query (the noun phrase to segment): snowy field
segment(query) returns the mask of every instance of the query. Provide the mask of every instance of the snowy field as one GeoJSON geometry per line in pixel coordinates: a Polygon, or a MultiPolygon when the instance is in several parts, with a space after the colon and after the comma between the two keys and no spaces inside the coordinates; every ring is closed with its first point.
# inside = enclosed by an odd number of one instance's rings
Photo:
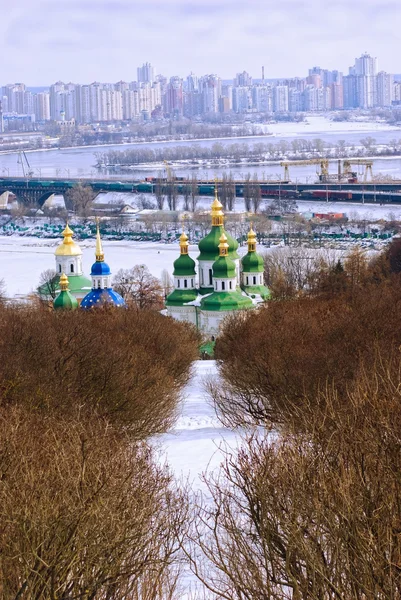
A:
{"type": "Polygon", "coordinates": [[[376,132],[395,131],[401,132],[401,128],[398,126],[390,125],[380,122],[362,120],[358,121],[333,121],[325,116],[307,115],[305,121],[297,123],[295,122],[282,122],[274,123],[263,126],[264,131],[271,133],[276,137],[295,137],[315,134],[320,136],[328,134],[345,133],[371,133],[372,135],[376,132]]]}

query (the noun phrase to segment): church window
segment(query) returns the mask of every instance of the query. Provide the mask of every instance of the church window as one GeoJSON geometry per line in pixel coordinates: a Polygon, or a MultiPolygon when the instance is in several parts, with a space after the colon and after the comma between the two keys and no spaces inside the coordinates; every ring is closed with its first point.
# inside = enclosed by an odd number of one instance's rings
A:
{"type": "Polygon", "coordinates": [[[101,289],[101,281],[99,278],[98,283],[98,289],[101,289]]]}
{"type": "Polygon", "coordinates": [[[222,291],[225,291],[225,282],[222,282],[221,285],[222,287],[222,291]]]}
{"type": "Polygon", "coordinates": [[[246,285],[249,285],[249,278],[247,275],[246,280],[246,285]]]}
{"type": "Polygon", "coordinates": [[[230,281],[229,284],[230,289],[232,289],[232,281],[230,281]]]}
{"type": "Polygon", "coordinates": [[[191,279],[191,287],[194,287],[194,281],[195,280],[191,279]]]}
{"type": "Polygon", "coordinates": [[[212,269],[209,269],[209,285],[212,285],[212,269]]]}
{"type": "Polygon", "coordinates": [[[60,263],[59,265],[59,273],[63,272],[62,271],[62,268],[60,263]]]}
{"type": "Polygon", "coordinates": [[[253,284],[256,285],[256,276],[253,276],[253,284]]]}
{"type": "Polygon", "coordinates": [[[202,286],[204,282],[204,277],[203,270],[202,268],[200,271],[200,279],[201,281],[200,282],[202,286]]]}
{"type": "Polygon", "coordinates": [[[177,287],[180,288],[180,281],[178,278],[177,283],[177,287]]]}
{"type": "Polygon", "coordinates": [[[70,266],[70,272],[73,273],[74,273],[74,266],[72,263],[70,266]]]}
{"type": "Polygon", "coordinates": [[[187,281],[185,278],[184,283],[184,287],[187,288],[187,281]]]}

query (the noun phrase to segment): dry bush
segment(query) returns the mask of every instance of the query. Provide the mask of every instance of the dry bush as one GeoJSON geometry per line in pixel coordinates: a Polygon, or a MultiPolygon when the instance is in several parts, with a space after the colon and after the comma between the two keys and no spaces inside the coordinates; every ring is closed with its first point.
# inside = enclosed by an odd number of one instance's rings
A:
{"type": "Polygon", "coordinates": [[[36,414],[23,408],[7,406],[0,409],[0,594],[3,599],[50,600],[60,599],[105,600],[110,599],[157,600],[174,597],[179,569],[179,541],[177,535],[187,518],[187,506],[184,493],[175,490],[168,472],[154,463],[151,452],[143,442],[132,443],[131,438],[111,428],[101,420],[77,421],[36,414]]]}
{"type": "Polygon", "coordinates": [[[351,299],[344,296],[332,299],[296,299],[291,301],[271,303],[257,313],[236,315],[230,318],[222,334],[216,342],[215,353],[224,384],[212,390],[219,416],[228,426],[287,424],[298,418],[298,407],[304,408],[303,401],[304,397],[313,398],[312,412],[318,409],[321,398],[317,392],[332,386],[339,394],[339,402],[344,401],[346,391],[357,382],[361,367],[372,364],[379,351],[384,360],[401,345],[401,283],[395,279],[391,284],[373,285],[360,290],[356,288],[351,299]]]}
{"type": "Polygon", "coordinates": [[[23,308],[10,308],[0,311],[0,406],[23,405],[36,412],[73,416],[81,414],[95,414],[109,419],[110,423],[129,429],[133,438],[139,439],[168,430],[174,421],[180,391],[189,377],[191,363],[197,356],[197,335],[193,329],[155,313],[146,311],[105,309],[87,312],[59,313],[43,310],[23,308]]]}
{"type": "MultiPolygon", "coordinates": [[[[401,372],[399,351],[398,356],[388,360],[379,357],[377,362],[361,373],[358,383],[347,396],[347,403],[339,403],[335,390],[324,391],[323,410],[314,414],[312,410],[304,414],[307,434],[289,433],[283,436],[249,440],[235,457],[228,455],[221,476],[208,479],[208,499],[198,504],[187,551],[194,571],[216,598],[257,600],[264,598],[274,600],[387,600],[401,598],[401,392],[399,384],[401,372]]],[[[309,397],[309,403],[315,407],[316,401],[309,397]]]]}

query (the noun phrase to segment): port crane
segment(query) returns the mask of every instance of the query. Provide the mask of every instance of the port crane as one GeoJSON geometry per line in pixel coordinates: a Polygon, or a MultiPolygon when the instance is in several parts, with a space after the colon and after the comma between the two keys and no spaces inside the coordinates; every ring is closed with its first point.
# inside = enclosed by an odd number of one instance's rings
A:
{"type": "Polygon", "coordinates": [[[320,173],[318,173],[319,177],[324,181],[328,176],[329,160],[320,158],[320,159],[297,160],[293,161],[284,161],[280,162],[280,166],[284,167],[284,181],[290,181],[289,166],[319,165],[320,165],[320,173]]]}
{"type": "Polygon", "coordinates": [[[30,178],[32,177],[34,173],[30,166],[29,162],[25,153],[23,150],[20,150],[18,154],[17,164],[21,164],[22,168],[23,176],[25,178],[30,178]]]}
{"type": "Polygon", "coordinates": [[[356,178],[356,172],[352,171],[352,167],[357,166],[365,166],[364,177],[364,182],[367,182],[368,177],[369,173],[372,181],[373,179],[373,169],[372,171],[373,162],[372,160],[360,159],[347,159],[343,161],[343,175],[347,177],[351,177],[356,178]]]}

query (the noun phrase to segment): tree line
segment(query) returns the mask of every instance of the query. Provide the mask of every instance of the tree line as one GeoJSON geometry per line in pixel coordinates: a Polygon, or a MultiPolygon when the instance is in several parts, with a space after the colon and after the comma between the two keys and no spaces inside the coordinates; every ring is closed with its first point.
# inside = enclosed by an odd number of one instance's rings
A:
{"type": "Polygon", "coordinates": [[[196,144],[191,144],[154,148],[137,148],[125,150],[112,150],[94,153],[97,168],[121,167],[120,168],[135,166],[139,164],[158,163],[165,161],[197,161],[201,160],[210,161],[222,159],[235,162],[240,162],[242,158],[255,161],[270,160],[278,160],[284,158],[292,159],[325,158],[344,158],[351,157],[400,155],[401,151],[401,139],[392,139],[388,144],[379,146],[374,137],[368,136],[360,140],[360,145],[347,145],[346,140],[339,140],[335,145],[320,138],[310,139],[295,139],[290,142],[281,139],[278,143],[270,143],[260,142],[252,144],[243,143],[224,144],[220,142],[216,142],[209,146],[203,146],[196,144]]]}
{"type": "Polygon", "coordinates": [[[243,443],[237,452],[227,450],[221,473],[204,476],[208,493],[197,501],[190,529],[187,555],[193,570],[215,598],[236,599],[270,598],[280,600],[399,598],[401,591],[400,499],[401,489],[401,400],[399,387],[401,330],[401,242],[397,239],[383,253],[371,259],[357,252],[352,253],[342,266],[337,263],[321,271],[319,281],[291,294],[275,294],[268,306],[253,314],[239,314],[230,318],[216,344],[215,350],[222,382],[209,385],[220,421],[228,427],[246,429],[243,443]]]}

